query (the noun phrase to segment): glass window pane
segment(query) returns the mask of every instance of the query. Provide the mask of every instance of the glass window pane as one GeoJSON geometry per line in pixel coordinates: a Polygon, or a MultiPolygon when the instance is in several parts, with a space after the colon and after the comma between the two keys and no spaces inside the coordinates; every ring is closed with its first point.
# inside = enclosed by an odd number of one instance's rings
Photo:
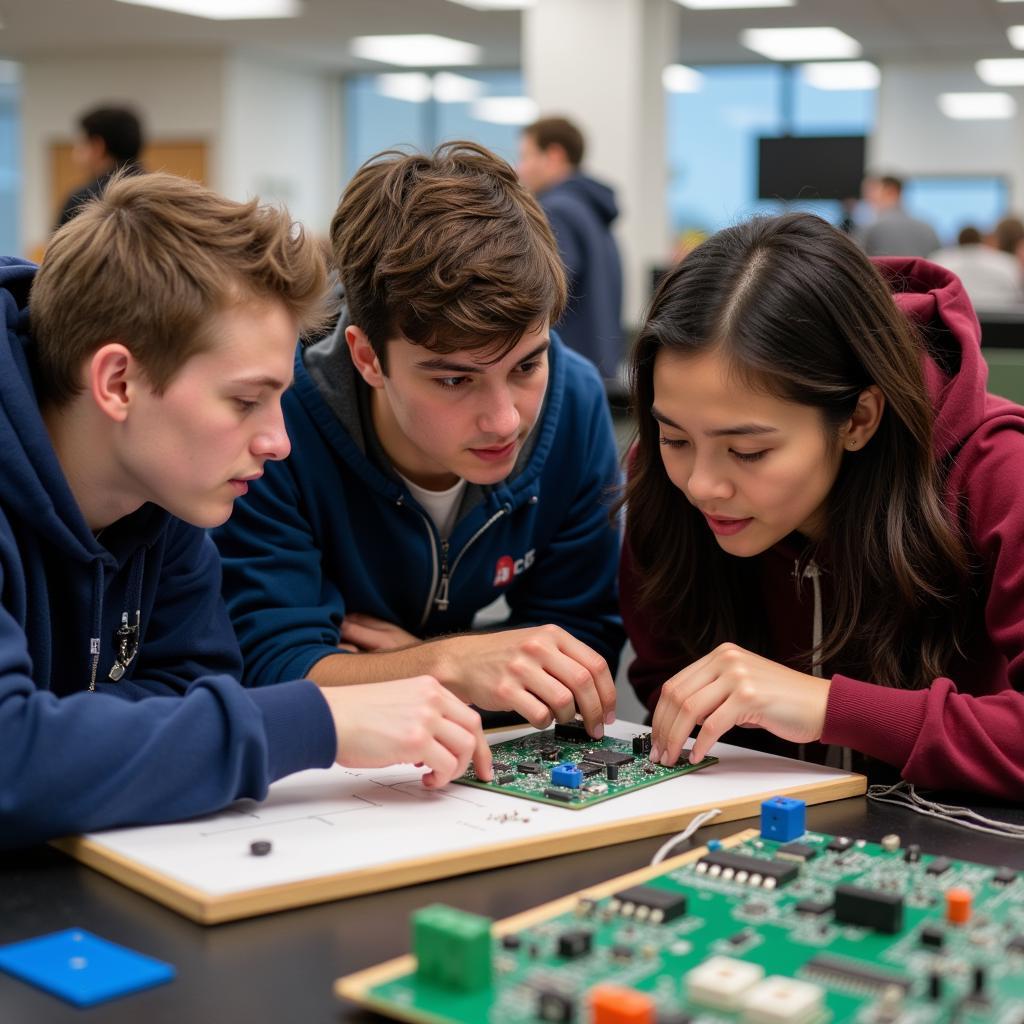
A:
{"type": "Polygon", "coordinates": [[[384,95],[386,77],[372,74],[355,76],[347,80],[345,92],[346,122],[346,161],[350,175],[367,159],[380,151],[398,146],[406,146],[422,150],[428,143],[428,115],[426,103],[384,95]]]}
{"type": "Polygon", "coordinates": [[[345,83],[346,129],[346,163],[349,177],[368,158],[384,149],[404,145],[420,150],[430,150],[444,140],[465,139],[478,142],[515,163],[521,126],[487,122],[474,116],[475,97],[521,96],[523,88],[522,74],[517,70],[499,71],[461,70],[457,73],[441,72],[430,75],[420,72],[392,75],[359,75],[350,77],[345,83]]]}
{"type": "Polygon", "coordinates": [[[960,229],[969,225],[978,228],[983,234],[992,229],[998,220],[1005,215],[1009,205],[1009,189],[1007,180],[1000,176],[929,176],[909,178],[904,182],[903,203],[908,212],[930,223],[935,229],[943,244],[955,244],[960,229]]]}
{"type": "Polygon", "coordinates": [[[20,90],[15,73],[11,73],[9,81],[0,81],[0,255],[15,255],[19,253],[19,211],[21,202],[20,90]]]}

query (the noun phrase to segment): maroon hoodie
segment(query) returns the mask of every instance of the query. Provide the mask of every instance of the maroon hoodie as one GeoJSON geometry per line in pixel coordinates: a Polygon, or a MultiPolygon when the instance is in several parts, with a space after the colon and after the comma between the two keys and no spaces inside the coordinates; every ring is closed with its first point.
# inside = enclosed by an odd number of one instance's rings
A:
{"type": "MultiPolygon", "coordinates": [[[[985,583],[972,606],[961,610],[970,627],[963,654],[925,690],[905,690],[833,673],[822,741],[800,749],[760,730],[734,729],[725,740],[823,761],[823,744],[839,744],[896,767],[904,779],[925,788],[973,790],[1019,801],[1024,795],[1024,569],[1024,408],[986,393],[987,369],[981,353],[977,318],[958,278],[945,269],[921,259],[879,259],[874,261],[891,285],[900,308],[952,355],[953,372],[946,374],[930,357],[925,364],[926,381],[936,409],[934,444],[937,458],[952,456],[945,497],[948,508],[963,513],[969,550],[981,566],[985,583]]],[[[793,578],[800,551],[792,536],[756,558],[768,641],[767,657],[796,667],[798,654],[812,647],[815,594],[826,604],[830,598],[827,565],[818,580],[793,578]]],[[[652,711],[664,681],[686,664],[672,638],[657,634],[637,604],[638,582],[627,545],[623,549],[620,586],[624,622],[637,655],[629,674],[635,691],[652,711]]]]}

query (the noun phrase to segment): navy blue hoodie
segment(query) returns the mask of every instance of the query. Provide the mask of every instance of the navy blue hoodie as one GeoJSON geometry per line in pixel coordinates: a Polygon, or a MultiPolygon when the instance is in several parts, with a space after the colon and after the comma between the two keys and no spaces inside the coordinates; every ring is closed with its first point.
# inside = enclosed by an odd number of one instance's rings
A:
{"type": "Polygon", "coordinates": [[[594,362],[604,378],[618,378],[618,364],[624,356],[621,317],[623,283],[620,256],[609,227],[619,213],[612,188],[582,174],[575,174],[537,196],[555,235],[568,278],[569,304],[557,326],[564,343],[594,362]]]}
{"type": "Polygon", "coordinates": [[[35,267],[19,260],[0,258],[0,300],[4,304],[5,338],[0,344],[0,847],[22,845],[69,833],[122,825],[161,822],[212,812],[241,797],[263,798],[271,781],[297,770],[331,765],[337,746],[327,702],[308,680],[249,692],[238,683],[242,660],[219,593],[220,569],[216,551],[205,533],[148,504],[94,536],[75,502],[45,428],[33,389],[27,299],[35,267]],[[112,681],[118,627],[134,624],[139,611],[139,649],[119,681],[112,681]]]}
{"type": "Polygon", "coordinates": [[[614,672],[624,637],[617,602],[616,563],[620,537],[608,514],[621,475],[604,389],[593,368],[551,335],[549,384],[542,411],[513,473],[496,486],[468,487],[449,540],[442,541],[433,522],[391,467],[359,410],[362,381],[354,369],[340,326],[334,335],[297,354],[294,387],[284,396],[283,409],[293,447],[290,459],[269,464],[226,524],[213,532],[224,563],[224,592],[245,659],[245,678],[249,684],[304,676],[317,661],[337,651],[340,624],[347,610],[377,616],[423,638],[470,630],[476,613],[504,594],[512,611],[508,627],[553,623],[562,627],[603,655],[614,672]]]}

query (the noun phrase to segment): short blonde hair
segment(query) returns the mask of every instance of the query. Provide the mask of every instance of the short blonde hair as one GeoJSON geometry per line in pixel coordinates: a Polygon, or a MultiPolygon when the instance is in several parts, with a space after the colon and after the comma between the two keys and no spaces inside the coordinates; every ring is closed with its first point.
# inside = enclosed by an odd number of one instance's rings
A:
{"type": "Polygon", "coordinates": [[[326,315],[327,272],[317,241],[291,220],[286,210],[250,201],[234,202],[188,179],[159,173],[114,177],[103,193],[54,235],[33,283],[29,303],[31,329],[37,344],[40,398],[59,407],[80,393],[82,363],[107,341],[121,341],[138,359],[156,393],[161,393],[188,359],[215,344],[206,328],[213,316],[240,302],[272,299],[282,302],[302,332],[320,326],[326,315]]]}

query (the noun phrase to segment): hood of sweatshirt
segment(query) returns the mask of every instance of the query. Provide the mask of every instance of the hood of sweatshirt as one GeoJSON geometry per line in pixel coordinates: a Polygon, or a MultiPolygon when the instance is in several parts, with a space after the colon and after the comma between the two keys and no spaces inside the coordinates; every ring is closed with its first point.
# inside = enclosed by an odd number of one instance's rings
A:
{"type": "Polygon", "coordinates": [[[559,196],[572,197],[589,207],[605,225],[609,225],[618,217],[619,211],[613,189],[607,185],[583,174],[577,173],[544,192],[544,200],[559,196]]]}
{"type": "Polygon", "coordinates": [[[3,304],[6,331],[4,343],[0,343],[0,482],[7,516],[17,520],[18,529],[45,540],[45,545],[74,563],[91,563],[100,558],[111,568],[124,561],[141,545],[149,543],[161,530],[167,513],[147,505],[118,523],[100,546],[85,520],[72,493],[51,442],[39,408],[33,378],[35,347],[29,328],[28,297],[36,266],[15,258],[0,258],[0,300],[3,304]]]}
{"type": "Polygon", "coordinates": [[[949,270],[921,258],[878,258],[872,261],[887,280],[897,304],[923,336],[929,355],[924,364],[926,383],[935,408],[934,441],[936,458],[946,459],[988,420],[1020,410],[1007,400],[986,393],[988,369],[981,351],[980,326],[972,305],[959,278],[949,270]]]}

